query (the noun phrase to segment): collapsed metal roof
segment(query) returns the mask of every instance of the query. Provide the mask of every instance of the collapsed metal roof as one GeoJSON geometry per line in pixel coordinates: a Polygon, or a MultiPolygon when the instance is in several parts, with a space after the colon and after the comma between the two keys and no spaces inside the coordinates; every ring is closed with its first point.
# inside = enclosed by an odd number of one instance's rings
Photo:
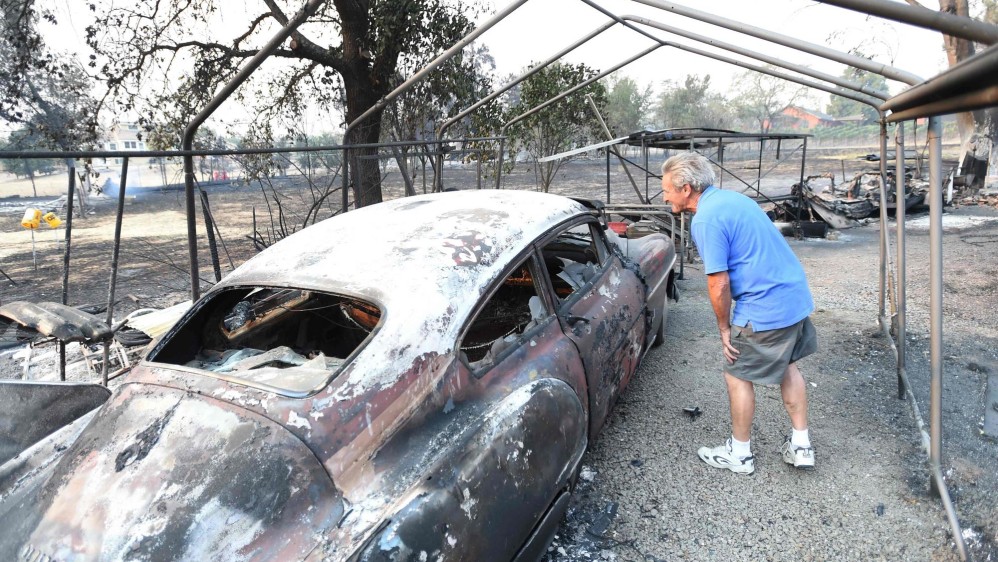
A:
{"type": "Polygon", "coordinates": [[[736,143],[757,142],[773,140],[779,141],[788,140],[801,140],[811,136],[807,134],[763,133],[747,133],[721,129],[703,128],[673,128],[656,131],[643,131],[632,133],[622,143],[631,146],[641,146],[652,148],[679,150],[695,150],[703,148],[714,148],[736,143]]]}

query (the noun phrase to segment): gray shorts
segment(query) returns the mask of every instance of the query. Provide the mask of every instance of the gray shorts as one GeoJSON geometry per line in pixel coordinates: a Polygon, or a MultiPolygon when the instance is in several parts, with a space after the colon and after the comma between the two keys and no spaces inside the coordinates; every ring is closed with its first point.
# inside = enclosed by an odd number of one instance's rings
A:
{"type": "Polygon", "coordinates": [[[731,333],[731,343],[740,353],[734,364],[729,364],[724,359],[723,370],[737,378],[759,384],[781,384],[788,365],[817,351],[817,339],[814,327],[809,318],[805,319],[789,327],[758,332],[753,331],[751,323],[744,327],[732,326],[731,333]]]}

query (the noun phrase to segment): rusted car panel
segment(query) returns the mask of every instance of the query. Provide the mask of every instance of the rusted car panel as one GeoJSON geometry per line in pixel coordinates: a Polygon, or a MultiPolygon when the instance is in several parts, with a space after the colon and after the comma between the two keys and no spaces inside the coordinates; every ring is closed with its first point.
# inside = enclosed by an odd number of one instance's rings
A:
{"type": "Polygon", "coordinates": [[[485,414],[482,424],[467,436],[445,464],[437,464],[418,488],[410,492],[411,499],[393,513],[376,535],[369,540],[358,556],[359,560],[416,560],[420,559],[509,560],[520,550],[526,537],[560,491],[568,489],[573,471],[584,450],[586,428],[580,422],[583,418],[579,399],[565,383],[549,379],[531,383],[516,390],[485,414]]]}
{"type": "Polygon", "coordinates": [[[650,292],[672,273],[652,264],[635,264],[607,242],[593,212],[566,198],[538,193],[481,191],[421,196],[362,209],[306,229],[252,259],[204,296],[129,375],[108,403],[83,426],[58,432],[0,468],[0,552],[34,551],[53,557],[114,559],[176,557],[241,560],[294,559],[322,560],[528,559],[542,553],[564,508],[583,454],[640,361],[664,300],[649,302],[650,292]],[[49,459],[37,452],[59,440],[72,444],[49,459]],[[243,344],[258,346],[245,364],[243,344]],[[573,326],[573,316],[583,316],[585,326],[573,326]]]}

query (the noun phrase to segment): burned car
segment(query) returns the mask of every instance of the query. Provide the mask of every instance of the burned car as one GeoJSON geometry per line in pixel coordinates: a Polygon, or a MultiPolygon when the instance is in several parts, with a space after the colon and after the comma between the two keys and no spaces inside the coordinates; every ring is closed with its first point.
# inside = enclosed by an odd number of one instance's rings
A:
{"type": "Polygon", "coordinates": [[[102,405],[19,452],[0,468],[0,557],[7,560],[175,559],[196,560],[530,560],[543,554],[566,507],[585,449],[596,438],[647,349],[662,339],[676,256],[671,240],[660,233],[626,241],[605,230],[598,209],[564,197],[538,193],[487,190],[415,196],[367,207],[313,225],[258,254],[210,290],[157,342],[102,405]]]}

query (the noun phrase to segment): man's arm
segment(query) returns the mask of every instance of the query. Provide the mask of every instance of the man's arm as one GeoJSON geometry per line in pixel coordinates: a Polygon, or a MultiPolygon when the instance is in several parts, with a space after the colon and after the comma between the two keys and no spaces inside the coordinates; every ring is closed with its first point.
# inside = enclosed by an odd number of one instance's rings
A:
{"type": "Polygon", "coordinates": [[[730,344],[730,335],[731,327],[730,323],[731,301],[730,280],[727,270],[707,275],[708,294],[717,319],[717,323],[721,337],[723,353],[729,364],[733,364],[740,352],[730,344]]]}

